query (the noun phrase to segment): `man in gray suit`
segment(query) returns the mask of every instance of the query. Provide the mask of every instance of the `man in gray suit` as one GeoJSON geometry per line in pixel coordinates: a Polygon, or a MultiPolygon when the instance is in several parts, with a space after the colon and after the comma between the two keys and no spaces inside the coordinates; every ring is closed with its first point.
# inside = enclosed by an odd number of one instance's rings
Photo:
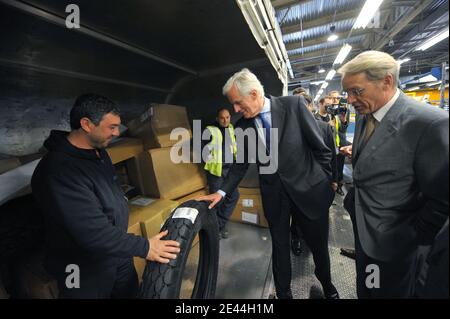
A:
{"type": "Polygon", "coordinates": [[[354,188],[347,196],[345,201],[347,209],[354,219],[357,275],[357,292],[359,298],[406,298],[413,297],[418,246],[431,244],[436,234],[448,218],[449,210],[449,118],[446,112],[410,98],[397,89],[399,78],[399,65],[389,54],[376,51],[365,51],[340,68],[343,89],[348,93],[348,102],[353,105],[358,113],[353,146],[344,147],[343,151],[352,156],[354,188]]]}

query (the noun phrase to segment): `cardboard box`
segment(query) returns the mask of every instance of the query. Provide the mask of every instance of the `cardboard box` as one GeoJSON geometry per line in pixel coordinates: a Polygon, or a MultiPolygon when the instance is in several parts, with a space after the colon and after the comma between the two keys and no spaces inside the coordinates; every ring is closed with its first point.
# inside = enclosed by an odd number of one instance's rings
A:
{"type": "Polygon", "coordinates": [[[204,171],[199,164],[191,163],[180,163],[176,164],[172,162],[170,157],[171,147],[166,148],[152,149],[141,153],[138,158],[138,174],[142,180],[142,193],[147,196],[156,198],[171,199],[179,198],[206,187],[206,179],[204,171]]]}
{"type": "Polygon", "coordinates": [[[17,158],[10,158],[6,159],[0,159],[0,174],[2,174],[13,169],[18,167],[21,166],[21,163],[19,159],[17,158]]]}
{"type": "MultiPolygon", "coordinates": [[[[145,269],[146,263],[147,263],[145,259],[139,257],[135,257],[133,258],[134,262],[134,265],[136,269],[138,276],[139,282],[143,281],[142,280],[142,276],[145,269]]],[[[127,232],[138,236],[142,236],[141,226],[139,222],[138,222],[130,226],[129,227],[127,232]]]]}
{"type": "Polygon", "coordinates": [[[20,275],[18,284],[19,298],[28,299],[57,299],[59,294],[57,283],[44,269],[44,253],[40,251],[30,256],[25,262],[19,265],[18,270],[20,275]]]}
{"type": "Polygon", "coordinates": [[[261,196],[259,188],[239,188],[240,196],[239,200],[234,210],[230,220],[240,222],[252,224],[257,225],[263,227],[268,227],[268,223],[264,215],[264,213],[261,196]]]}
{"type": "Polygon", "coordinates": [[[161,227],[164,223],[168,215],[172,210],[178,206],[178,202],[169,200],[156,199],[149,204],[145,206],[140,206],[132,204],[133,200],[129,201],[129,226],[133,226],[134,224],[139,223],[141,227],[142,236],[146,238],[150,238],[154,236],[159,233],[161,227]]]}
{"type": "Polygon", "coordinates": [[[145,150],[153,148],[170,147],[181,140],[170,140],[170,135],[173,129],[178,128],[182,128],[186,129],[189,135],[186,139],[192,138],[192,131],[185,107],[165,104],[151,104],[150,108],[145,111],[141,116],[127,123],[128,133],[130,136],[142,138],[145,150]]]}
{"type": "Polygon", "coordinates": [[[113,164],[121,162],[139,155],[143,150],[143,145],[141,139],[131,138],[120,138],[115,142],[109,145],[106,149],[110,157],[113,164]]]}
{"type": "Polygon", "coordinates": [[[183,197],[176,199],[175,200],[180,204],[181,204],[190,200],[196,199],[197,198],[201,196],[208,195],[209,193],[207,188],[205,188],[198,191],[192,193],[183,197]]]}

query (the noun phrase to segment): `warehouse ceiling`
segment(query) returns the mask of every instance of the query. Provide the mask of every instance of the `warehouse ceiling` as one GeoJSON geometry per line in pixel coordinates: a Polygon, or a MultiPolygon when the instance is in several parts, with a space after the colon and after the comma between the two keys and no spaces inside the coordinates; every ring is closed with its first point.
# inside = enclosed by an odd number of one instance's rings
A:
{"type": "Polygon", "coordinates": [[[269,61],[254,39],[235,1],[211,0],[169,0],[159,1],[137,0],[130,1],[88,0],[29,0],[25,1],[11,0],[0,0],[0,24],[2,45],[0,52],[0,64],[20,67],[67,76],[86,78],[106,82],[121,83],[140,88],[165,93],[171,92],[178,81],[189,75],[194,77],[228,71],[234,71],[241,66],[269,65],[269,61]],[[66,6],[72,3],[77,4],[80,10],[81,30],[65,28],[66,6]]]}
{"type": "Polygon", "coordinates": [[[327,73],[318,74],[318,69],[323,68],[327,71],[333,68],[333,62],[344,43],[352,44],[352,50],[344,63],[362,51],[373,49],[384,51],[393,55],[397,59],[411,58],[411,60],[402,64],[401,75],[428,73],[432,67],[439,66],[443,62],[448,61],[448,38],[426,51],[415,51],[418,45],[448,27],[449,20],[448,13],[448,0],[426,0],[406,1],[384,0],[378,12],[368,27],[361,29],[352,29],[355,22],[366,0],[271,0],[276,12],[276,16],[282,32],[283,38],[294,73],[294,78],[290,80],[290,87],[302,84],[308,85],[311,81],[324,80],[327,73]],[[334,32],[339,38],[331,42],[326,40],[334,32]]]}

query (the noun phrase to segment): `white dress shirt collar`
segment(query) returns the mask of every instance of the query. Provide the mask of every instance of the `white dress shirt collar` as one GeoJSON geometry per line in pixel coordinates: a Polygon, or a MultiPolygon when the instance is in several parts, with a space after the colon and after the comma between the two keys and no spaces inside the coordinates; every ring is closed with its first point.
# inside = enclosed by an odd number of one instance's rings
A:
{"type": "Polygon", "coordinates": [[[383,106],[375,112],[372,114],[377,121],[380,122],[385,116],[393,105],[394,105],[398,98],[400,94],[400,91],[397,87],[396,92],[392,98],[383,106]]]}

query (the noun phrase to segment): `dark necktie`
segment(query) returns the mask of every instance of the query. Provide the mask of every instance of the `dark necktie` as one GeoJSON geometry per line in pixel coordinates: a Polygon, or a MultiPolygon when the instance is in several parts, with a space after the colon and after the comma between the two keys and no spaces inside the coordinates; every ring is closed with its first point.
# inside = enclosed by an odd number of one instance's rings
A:
{"type": "Polygon", "coordinates": [[[270,131],[271,127],[268,118],[266,117],[270,115],[269,111],[265,113],[261,113],[258,115],[261,120],[264,131],[267,152],[270,153],[270,131]]]}
{"type": "Polygon", "coordinates": [[[366,145],[373,133],[378,123],[378,122],[374,117],[372,114],[367,114],[366,117],[366,126],[364,138],[364,145],[366,145]]]}

